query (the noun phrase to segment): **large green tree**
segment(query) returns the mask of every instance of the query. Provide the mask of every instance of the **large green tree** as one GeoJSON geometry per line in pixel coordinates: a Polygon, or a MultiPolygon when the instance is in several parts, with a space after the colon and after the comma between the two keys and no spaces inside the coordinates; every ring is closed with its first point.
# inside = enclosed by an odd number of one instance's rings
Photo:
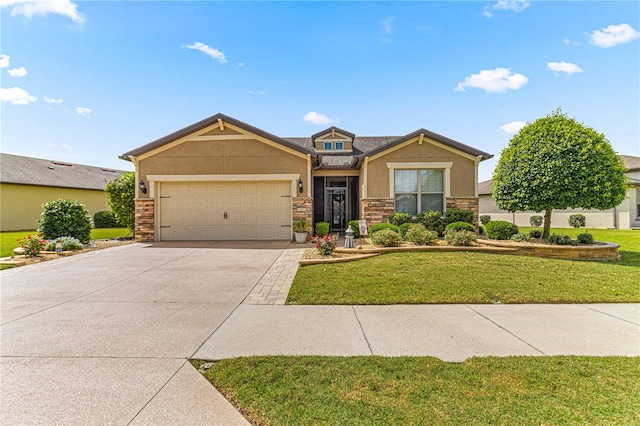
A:
{"type": "Polygon", "coordinates": [[[135,207],[134,203],[135,191],[135,172],[126,172],[119,177],[108,182],[105,190],[108,196],[108,202],[109,206],[113,212],[118,223],[127,227],[133,231],[135,223],[135,207]]]}
{"type": "Polygon", "coordinates": [[[626,195],[627,179],[625,175],[625,166],[604,135],[566,115],[559,109],[548,116],[527,124],[511,140],[508,146],[502,152],[493,176],[493,197],[498,207],[511,212],[520,211],[545,212],[543,238],[548,238],[550,229],[552,209],[578,208],[603,210],[613,208],[622,202],[626,195]]]}

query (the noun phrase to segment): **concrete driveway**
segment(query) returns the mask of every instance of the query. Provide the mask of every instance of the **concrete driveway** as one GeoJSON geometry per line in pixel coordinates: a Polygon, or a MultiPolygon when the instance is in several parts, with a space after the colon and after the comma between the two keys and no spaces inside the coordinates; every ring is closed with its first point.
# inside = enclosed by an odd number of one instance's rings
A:
{"type": "Polygon", "coordinates": [[[190,424],[247,424],[244,419],[187,361],[242,301],[282,252],[283,244],[261,248],[194,246],[155,246],[132,244],[25,267],[1,271],[0,348],[1,425],[51,424],[117,424],[190,424]]]}

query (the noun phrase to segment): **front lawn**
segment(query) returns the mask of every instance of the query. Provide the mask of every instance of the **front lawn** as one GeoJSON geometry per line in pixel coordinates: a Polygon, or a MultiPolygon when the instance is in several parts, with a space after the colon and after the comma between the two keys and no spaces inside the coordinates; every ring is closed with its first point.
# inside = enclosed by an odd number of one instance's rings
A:
{"type": "MultiPolygon", "coordinates": [[[[231,359],[216,362],[204,373],[208,380],[245,415],[253,425],[383,425],[438,424],[442,425],[485,424],[640,424],[640,363],[638,358],[557,356],[553,357],[538,357],[474,358],[462,364],[446,363],[435,358],[335,357],[256,357],[231,359]]],[[[197,368],[202,361],[192,361],[197,368]]]]}
{"type": "MultiPolygon", "coordinates": [[[[13,249],[19,246],[17,240],[25,237],[30,234],[36,234],[36,229],[31,231],[3,232],[0,233],[0,257],[5,257],[13,255],[13,249]]],[[[91,240],[111,239],[132,236],[131,231],[127,228],[95,228],[91,230],[91,240]]]]}
{"type": "MultiPolygon", "coordinates": [[[[307,266],[299,269],[289,294],[287,304],[414,304],[457,303],[583,303],[640,302],[640,231],[589,230],[597,240],[620,243],[622,260],[617,262],[596,262],[574,261],[497,254],[456,252],[424,253],[393,253],[355,262],[307,266]]],[[[573,229],[552,230],[559,233],[578,234],[573,229]]]]}

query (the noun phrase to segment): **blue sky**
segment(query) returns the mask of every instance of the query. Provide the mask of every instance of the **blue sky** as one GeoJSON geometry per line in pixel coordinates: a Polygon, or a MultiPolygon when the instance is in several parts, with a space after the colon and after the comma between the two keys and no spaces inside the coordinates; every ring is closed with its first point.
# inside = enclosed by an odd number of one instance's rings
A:
{"type": "Polygon", "coordinates": [[[308,136],[334,124],[358,135],[403,135],[422,127],[496,155],[480,165],[480,181],[489,178],[501,151],[523,123],[543,117],[560,107],[571,116],[605,134],[619,154],[640,155],[640,2],[549,2],[516,0],[451,2],[94,2],[1,0],[0,86],[2,152],[131,170],[132,166],[116,156],[221,111],[230,116],[280,136],[308,136]]]}

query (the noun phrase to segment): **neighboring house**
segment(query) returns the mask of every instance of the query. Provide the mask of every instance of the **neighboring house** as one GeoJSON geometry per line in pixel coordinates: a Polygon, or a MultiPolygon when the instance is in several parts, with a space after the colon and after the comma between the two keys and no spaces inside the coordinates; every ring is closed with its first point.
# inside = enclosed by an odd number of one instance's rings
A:
{"type": "Polygon", "coordinates": [[[363,219],[369,224],[383,221],[395,211],[417,212],[432,209],[443,211],[450,207],[478,210],[477,165],[491,155],[421,128],[404,136],[364,137],[333,127],[304,138],[281,138],[222,114],[216,115],[121,155],[122,159],[132,161],[136,168],[136,238],[140,241],[188,240],[225,240],[292,239],[292,222],[303,219],[313,223],[329,221],[332,232],[345,230],[349,220],[363,219]]]}
{"type": "MultiPolygon", "coordinates": [[[[621,229],[640,228],[640,157],[621,155],[623,161],[628,170],[626,174],[630,185],[627,191],[627,196],[623,202],[615,208],[607,210],[593,210],[579,209],[553,210],[551,219],[551,226],[559,228],[569,228],[568,217],[572,214],[580,213],[585,215],[587,228],[610,228],[621,229]]],[[[543,213],[527,212],[518,212],[512,213],[498,208],[493,200],[491,190],[492,180],[479,183],[480,207],[480,215],[490,215],[493,220],[504,220],[515,223],[519,226],[530,226],[529,218],[533,215],[543,215],[543,213]]]]}
{"type": "Polygon", "coordinates": [[[67,199],[78,200],[86,206],[92,216],[98,211],[109,210],[105,189],[107,182],[120,176],[124,171],[21,156],[2,153],[0,157],[0,231],[32,230],[38,228],[38,221],[43,210],[42,205],[47,202],[57,199],[67,199]]]}

